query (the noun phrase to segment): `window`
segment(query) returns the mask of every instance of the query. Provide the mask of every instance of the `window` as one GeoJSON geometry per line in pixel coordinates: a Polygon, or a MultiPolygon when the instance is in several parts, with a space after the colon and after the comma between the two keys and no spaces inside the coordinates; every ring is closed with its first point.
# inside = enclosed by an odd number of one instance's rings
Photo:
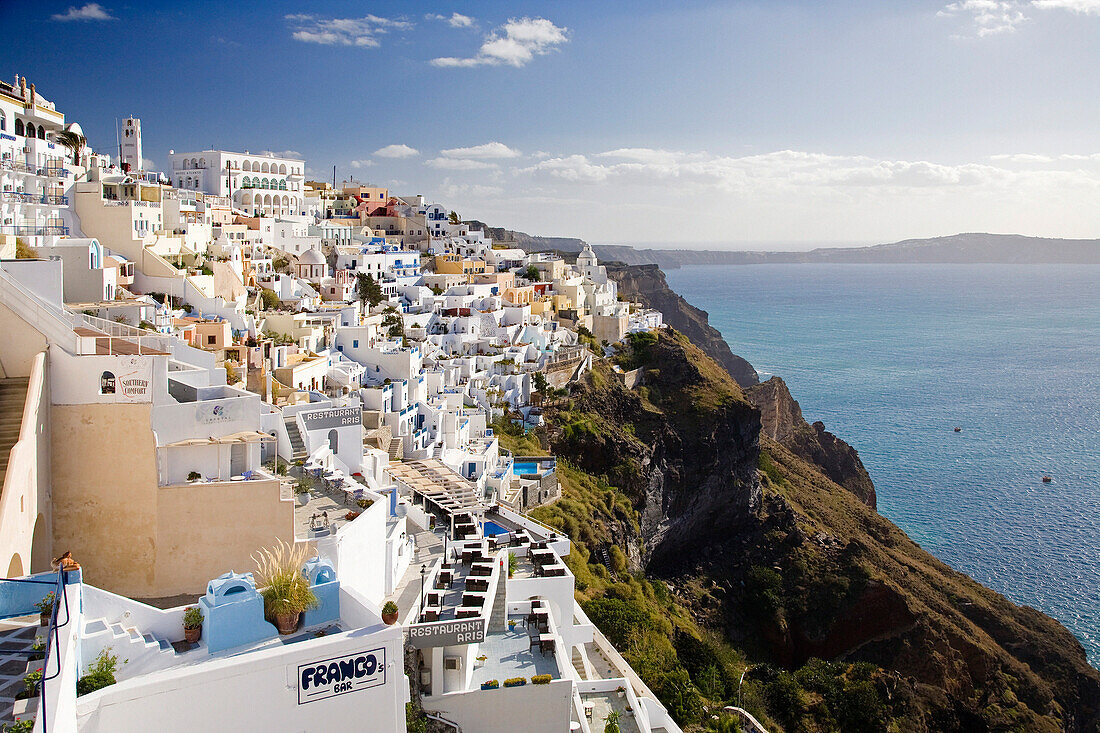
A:
{"type": "Polygon", "coordinates": [[[115,394],[115,377],[112,372],[106,371],[101,374],[100,385],[100,395],[111,395],[115,394]]]}
{"type": "Polygon", "coordinates": [[[207,343],[208,345],[212,345],[216,344],[216,335],[208,335],[207,338],[207,343]]]}
{"type": "Polygon", "coordinates": [[[353,340],[353,348],[358,348],[358,340],[356,339],[357,340],[353,340]]]}

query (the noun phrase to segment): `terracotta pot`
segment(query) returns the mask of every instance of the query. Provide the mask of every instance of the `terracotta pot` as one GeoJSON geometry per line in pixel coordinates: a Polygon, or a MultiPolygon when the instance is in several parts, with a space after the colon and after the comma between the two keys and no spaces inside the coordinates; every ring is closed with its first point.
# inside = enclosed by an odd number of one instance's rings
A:
{"type": "Polygon", "coordinates": [[[385,613],[382,614],[382,618],[385,624],[392,625],[396,623],[398,618],[398,613],[394,612],[389,614],[385,613]]]}
{"type": "Polygon", "coordinates": [[[185,639],[188,643],[193,644],[198,642],[201,636],[202,627],[189,628],[184,627],[185,639]]]}
{"type": "Polygon", "coordinates": [[[40,626],[45,627],[49,625],[52,613],[40,613],[40,626]]]}
{"type": "Polygon", "coordinates": [[[275,614],[275,624],[281,635],[287,635],[292,634],[297,630],[300,614],[300,612],[292,612],[294,613],[275,614]]]}

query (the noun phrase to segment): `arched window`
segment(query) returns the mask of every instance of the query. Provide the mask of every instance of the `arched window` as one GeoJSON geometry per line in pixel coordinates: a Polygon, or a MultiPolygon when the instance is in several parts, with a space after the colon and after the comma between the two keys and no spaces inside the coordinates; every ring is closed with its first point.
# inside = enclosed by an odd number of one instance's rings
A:
{"type": "Polygon", "coordinates": [[[100,387],[100,394],[105,395],[111,395],[115,394],[116,388],[116,382],[114,374],[109,371],[105,371],[101,374],[100,387]]]}
{"type": "Polygon", "coordinates": [[[206,163],[205,158],[201,158],[199,162],[199,166],[200,168],[204,168],[206,167],[206,163]]]}
{"type": "Polygon", "coordinates": [[[263,180],[263,188],[268,189],[272,188],[271,187],[271,183],[269,179],[265,177],[263,180]]]}
{"type": "Polygon", "coordinates": [[[328,433],[328,443],[330,449],[334,454],[338,452],[338,434],[336,429],[331,429],[328,433]]]}
{"type": "Polygon", "coordinates": [[[37,133],[37,137],[40,139],[45,140],[45,131],[44,127],[40,126],[38,129],[37,133]]]}
{"type": "Polygon", "coordinates": [[[287,185],[285,180],[283,180],[279,182],[279,186],[280,190],[287,190],[287,185]]]}
{"type": "Polygon", "coordinates": [[[244,176],[241,180],[241,188],[250,188],[250,177],[244,176]]]}
{"type": "Polygon", "coordinates": [[[26,128],[26,137],[30,138],[34,138],[36,135],[36,133],[34,125],[30,123],[27,123],[26,128]]]}
{"type": "Polygon", "coordinates": [[[14,129],[17,136],[24,136],[24,124],[22,120],[17,118],[15,122],[15,127],[14,129]]]}
{"type": "Polygon", "coordinates": [[[279,173],[285,175],[287,171],[286,166],[285,164],[280,164],[279,167],[279,173]]]}
{"type": "Polygon", "coordinates": [[[251,171],[252,169],[251,163],[249,160],[245,160],[242,166],[242,170],[245,171],[251,171]]]}
{"type": "Polygon", "coordinates": [[[266,173],[270,171],[269,165],[266,161],[262,163],[261,168],[261,172],[265,172],[266,173]]]}
{"type": "Polygon", "coordinates": [[[0,131],[6,131],[6,116],[2,109],[0,112],[0,131]]]}
{"type": "Polygon", "coordinates": [[[269,207],[272,203],[272,199],[270,195],[269,194],[264,196],[264,205],[269,207]]]}

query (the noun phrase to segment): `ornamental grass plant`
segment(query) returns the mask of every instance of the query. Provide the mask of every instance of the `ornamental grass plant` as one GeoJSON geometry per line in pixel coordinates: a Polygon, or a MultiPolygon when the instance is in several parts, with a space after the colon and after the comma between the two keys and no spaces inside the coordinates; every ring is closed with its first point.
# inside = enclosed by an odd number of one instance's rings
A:
{"type": "Polygon", "coordinates": [[[293,545],[280,539],[274,547],[261,549],[252,557],[257,567],[257,585],[262,587],[261,594],[264,599],[265,615],[270,619],[278,615],[295,614],[316,607],[319,603],[315,594],[311,591],[308,581],[302,573],[302,568],[311,553],[307,545],[293,545]]]}

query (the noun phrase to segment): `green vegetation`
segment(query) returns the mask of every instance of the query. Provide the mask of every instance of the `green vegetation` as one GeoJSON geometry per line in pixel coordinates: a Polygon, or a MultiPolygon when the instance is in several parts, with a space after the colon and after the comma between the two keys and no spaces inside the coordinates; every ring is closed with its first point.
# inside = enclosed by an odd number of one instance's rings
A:
{"type": "Polygon", "coordinates": [[[456,225],[460,224],[460,220],[459,216],[457,212],[453,210],[449,212],[448,220],[451,225],[456,225]]]}
{"type": "Polygon", "coordinates": [[[281,273],[289,273],[289,260],[285,257],[280,255],[275,257],[272,262],[272,266],[275,271],[281,273]]]}
{"type": "Polygon", "coordinates": [[[318,606],[318,600],[301,570],[310,553],[307,546],[295,546],[279,540],[273,548],[263,548],[253,558],[257,566],[257,585],[262,586],[261,594],[264,600],[265,616],[270,620],[281,615],[298,613],[318,606]]]}
{"type": "Polygon", "coordinates": [[[85,674],[77,680],[77,695],[81,696],[116,683],[115,673],[117,669],[118,660],[116,656],[110,653],[110,648],[102,650],[85,674]]]}
{"type": "Polygon", "coordinates": [[[529,265],[521,274],[524,278],[532,282],[539,282],[541,279],[540,273],[537,267],[533,265],[529,265]]]}
{"type": "Polygon", "coordinates": [[[204,618],[200,609],[196,606],[192,606],[185,609],[183,620],[183,625],[185,629],[192,629],[201,628],[204,618]]]}
{"type": "Polygon", "coordinates": [[[381,322],[381,326],[387,329],[387,335],[391,338],[401,338],[405,336],[404,327],[404,322],[402,317],[393,306],[388,306],[384,311],[383,318],[381,322]]]}
{"type": "Polygon", "coordinates": [[[356,291],[361,304],[364,306],[374,307],[383,300],[384,295],[381,287],[369,273],[360,273],[356,274],[356,291]]]}
{"type": "Polygon", "coordinates": [[[407,733],[426,733],[428,724],[428,719],[418,699],[406,703],[406,725],[407,733]]]}
{"type": "Polygon", "coordinates": [[[260,294],[262,303],[263,310],[277,310],[280,305],[280,300],[277,294],[272,290],[263,287],[260,294]]]}
{"type": "Polygon", "coordinates": [[[56,142],[70,149],[72,156],[72,165],[79,165],[82,152],[86,144],[86,138],[81,134],[72,130],[63,130],[55,133],[54,138],[56,142]]]}

